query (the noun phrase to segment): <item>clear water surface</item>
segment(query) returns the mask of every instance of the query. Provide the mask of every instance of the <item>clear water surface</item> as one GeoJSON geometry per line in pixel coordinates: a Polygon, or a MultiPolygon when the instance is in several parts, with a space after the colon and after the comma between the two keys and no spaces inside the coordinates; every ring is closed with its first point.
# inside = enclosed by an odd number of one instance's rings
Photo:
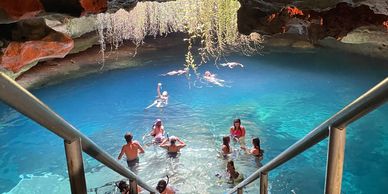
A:
{"type": "MultiPolygon", "coordinates": [[[[128,131],[132,131],[137,139],[144,143],[141,137],[149,130],[155,118],[162,118],[168,134],[178,136],[187,143],[178,161],[167,160],[165,151],[153,146],[145,147],[146,153],[141,156],[139,175],[149,183],[153,185],[167,174],[171,177],[170,183],[178,189],[178,193],[223,193],[230,187],[223,178],[219,179],[215,175],[224,173],[226,162],[217,157],[222,135],[226,135],[233,119],[239,117],[247,130],[247,142],[250,146],[250,137],[260,137],[265,154],[262,164],[267,162],[309,132],[309,131],[383,79],[388,76],[388,63],[374,59],[326,50],[310,53],[276,53],[247,57],[237,55],[229,56],[227,60],[241,62],[245,68],[219,68],[210,64],[202,66],[198,72],[209,70],[226,80],[229,87],[219,87],[205,84],[198,81],[190,86],[186,76],[163,77],[158,75],[179,68],[183,62],[184,48],[173,48],[142,55],[128,59],[127,63],[140,63],[140,67],[105,72],[67,81],[63,83],[34,90],[31,92],[116,158],[123,143],[123,134],[128,131]],[[170,93],[170,104],[162,111],[154,108],[144,112],[145,107],[152,102],[156,94],[155,87],[158,82],[162,82],[165,90],[170,93]]],[[[11,193],[70,193],[67,175],[63,142],[62,140],[4,104],[0,104],[0,192],[11,193]]],[[[385,105],[348,127],[343,183],[343,194],[375,194],[388,191],[388,107],[385,105]]],[[[269,174],[270,193],[291,193],[304,194],[323,193],[324,185],[327,141],[326,140],[269,174]]],[[[88,187],[91,193],[105,193],[114,187],[109,183],[123,178],[84,154],[88,187]]],[[[252,173],[261,164],[241,152],[234,155],[237,170],[246,176],[252,173]]],[[[258,193],[259,184],[257,180],[246,189],[247,193],[258,193]]]]}

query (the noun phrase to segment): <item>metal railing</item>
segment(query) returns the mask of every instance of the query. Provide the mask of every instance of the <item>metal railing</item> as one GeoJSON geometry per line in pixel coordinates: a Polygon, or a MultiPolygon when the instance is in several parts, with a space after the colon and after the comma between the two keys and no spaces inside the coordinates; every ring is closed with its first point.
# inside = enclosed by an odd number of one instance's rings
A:
{"type": "Polygon", "coordinates": [[[241,194],[243,193],[243,188],[260,177],[260,194],[268,194],[268,173],[279,166],[328,137],[329,136],[329,140],[326,171],[325,192],[327,194],[341,194],[341,189],[344,155],[346,126],[363,116],[374,110],[386,102],[388,98],[388,78],[385,78],[384,80],[327,120],[313,130],[304,137],[288,148],[237,185],[227,193],[230,194],[237,192],[241,194]]]}
{"type": "Polygon", "coordinates": [[[73,126],[67,122],[42,102],[25,89],[4,74],[0,72],[0,99],[18,111],[41,125],[63,139],[65,146],[68,168],[70,182],[72,193],[86,193],[86,186],[81,149],[90,156],[125,177],[131,180],[131,185],[138,185],[153,194],[158,193],[155,189],[147,184],[135,174],[120,164],[111,156],[99,147],[90,139],[83,134],[73,126]]]}

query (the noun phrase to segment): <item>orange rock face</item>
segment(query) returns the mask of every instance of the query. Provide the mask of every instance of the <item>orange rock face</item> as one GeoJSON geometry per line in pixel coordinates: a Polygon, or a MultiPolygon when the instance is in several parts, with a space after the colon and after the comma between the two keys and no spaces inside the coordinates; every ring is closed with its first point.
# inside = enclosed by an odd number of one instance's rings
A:
{"type": "Polygon", "coordinates": [[[388,32],[388,20],[386,21],[385,22],[384,20],[383,25],[387,30],[388,32]]]}
{"type": "Polygon", "coordinates": [[[15,20],[22,19],[30,18],[33,17],[43,10],[43,7],[39,0],[1,0],[0,3],[0,9],[1,9],[11,18],[15,20]]]}
{"type": "Polygon", "coordinates": [[[302,10],[301,10],[296,7],[287,7],[283,9],[288,13],[290,17],[298,15],[302,16],[304,15],[302,10]]]}
{"type": "Polygon", "coordinates": [[[84,14],[89,13],[94,13],[94,14],[103,12],[107,10],[107,0],[80,0],[80,3],[81,5],[84,9],[84,14]]]}
{"type": "Polygon", "coordinates": [[[22,67],[28,64],[38,60],[52,58],[62,58],[69,53],[69,51],[73,48],[74,44],[73,40],[69,37],[63,34],[56,32],[52,32],[45,37],[41,40],[36,41],[18,42],[11,42],[5,50],[4,54],[1,58],[1,65],[5,68],[14,72],[15,73],[19,71],[22,67]]]}

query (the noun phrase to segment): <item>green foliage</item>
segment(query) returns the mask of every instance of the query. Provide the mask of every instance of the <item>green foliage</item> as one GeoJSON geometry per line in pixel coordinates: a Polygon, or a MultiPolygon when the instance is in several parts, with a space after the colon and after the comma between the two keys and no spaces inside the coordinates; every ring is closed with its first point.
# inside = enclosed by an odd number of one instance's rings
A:
{"type": "Polygon", "coordinates": [[[188,34],[188,39],[184,39],[188,42],[188,51],[185,57],[185,66],[195,72],[200,65],[210,59],[218,60],[228,52],[241,52],[244,54],[249,55],[257,51],[262,40],[261,36],[257,34],[246,36],[239,33],[237,27],[237,11],[241,4],[236,0],[178,0],[163,3],[151,2],[139,2],[134,9],[128,12],[122,9],[113,14],[98,14],[98,31],[100,36],[101,50],[104,53],[107,41],[112,47],[117,48],[122,44],[123,40],[131,40],[136,46],[140,46],[147,35],[156,37],[166,35],[173,32],[184,32],[188,34]],[[199,48],[193,51],[193,44],[199,42],[199,48]],[[200,62],[196,65],[195,58],[196,53],[200,58],[200,62]]]}

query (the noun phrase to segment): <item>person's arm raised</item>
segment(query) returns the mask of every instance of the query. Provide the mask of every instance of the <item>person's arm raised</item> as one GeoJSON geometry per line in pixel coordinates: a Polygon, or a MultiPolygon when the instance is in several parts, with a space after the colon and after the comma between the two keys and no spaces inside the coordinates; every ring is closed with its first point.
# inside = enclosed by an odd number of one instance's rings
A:
{"type": "Polygon", "coordinates": [[[186,145],[183,141],[178,138],[177,137],[177,141],[181,144],[178,146],[182,148],[186,146],[186,145]]]}
{"type": "Polygon", "coordinates": [[[163,148],[168,148],[169,145],[167,144],[168,140],[168,138],[165,138],[159,146],[163,148]]]}
{"type": "Polygon", "coordinates": [[[157,91],[158,98],[161,98],[161,95],[160,88],[162,85],[163,84],[159,83],[158,82],[157,91]]]}

